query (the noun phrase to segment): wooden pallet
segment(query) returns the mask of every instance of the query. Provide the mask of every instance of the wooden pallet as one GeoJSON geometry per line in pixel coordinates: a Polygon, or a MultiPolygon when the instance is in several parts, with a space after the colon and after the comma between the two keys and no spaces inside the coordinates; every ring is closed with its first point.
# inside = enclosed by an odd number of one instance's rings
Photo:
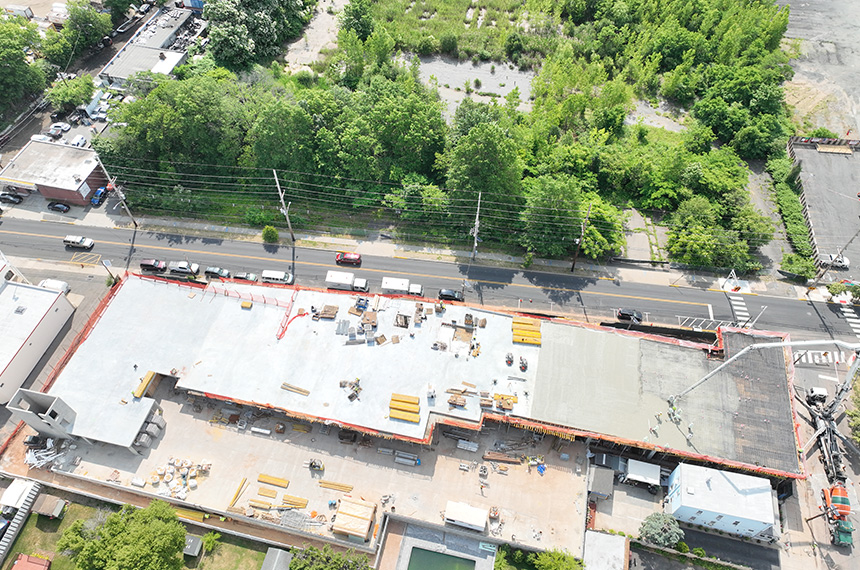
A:
{"type": "Polygon", "coordinates": [[[268,475],[264,474],[259,474],[257,480],[258,482],[262,483],[276,486],[284,488],[287,488],[289,484],[289,480],[268,475]]]}
{"type": "Polygon", "coordinates": [[[353,485],[338,483],[330,481],[324,480],[319,480],[319,486],[328,489],[344,492],[349,492],[353,490],[353,485]]]}
{"type": "Polygon", "coordinates": [[[420,415],[416,413],[394,409],[390,409],[389,414],[389,418],[393,419],[397,419],[414,423],[420,423],[420,415]]]}

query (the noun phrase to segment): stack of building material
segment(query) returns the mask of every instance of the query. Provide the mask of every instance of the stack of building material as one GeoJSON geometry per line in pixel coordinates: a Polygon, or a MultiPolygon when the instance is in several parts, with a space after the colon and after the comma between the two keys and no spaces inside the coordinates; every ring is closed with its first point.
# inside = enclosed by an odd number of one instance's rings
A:
{"type": "Polygon", "coordinates": [[[305,508],[308,503],[308,499],[284,494],[282,500],[282,506],[292,507],[298,509],[305,508]]]}
{"type": "Polygon", "coordinates": [[[419,423],[420,419],[420,401],[418,397],[394,393],[391,395],[389,417],[392,419],[397,419],[414,423],[419,423]]]}
{"type": "Polygon", "coordinates": [[[287,488],[289,484],[289,480],[260,473],[258,477],[257,481],[262,483],[284,488],[287,488]]]}
{"type": "Polygon", "coordinates": [[[519,343],[536,345],[541,346],[541,320],[523,317],[514,317],[512,323],[512,334],[514,343],[519,343]]]}
{"type": "Polygon", "coordinates": [[[353,487],[352,485],[339,483],[334,482],[325,480],[319,480],[319,486],[328,489],[344,492],[348,492],[352,491],[353,487]]]}

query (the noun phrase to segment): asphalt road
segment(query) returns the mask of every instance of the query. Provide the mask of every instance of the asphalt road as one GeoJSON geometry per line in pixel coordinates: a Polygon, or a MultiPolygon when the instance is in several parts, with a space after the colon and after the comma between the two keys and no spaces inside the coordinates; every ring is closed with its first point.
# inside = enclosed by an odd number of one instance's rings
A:
{"type": "MultiPolygon", "coordinates": [[[[403,277],[424,285],[426,296],[434,298],[439,288],[461,288],[465,278],[473,286],[465,290],[467,301],[488,306],[518,307],[525,311],[566,315],[594,323],[613,319],[614,308],[631,307],[644,312],[647,322],[677,325],[679,316],[709,318],[726,321],[741,321],[743,316],[725,293],[704,288],[679,287],[575,276],[565,274],[402,258],[364,256],[361,268],[345,268],[367,278],[377,287],[383,276],[403,277]]],[[[113,266],[137,271],[140,259],[185,260],[198,263],[203,267],[214,265],[227,268],[234,273],[242,271],[288,270],[294,273],[298,284],[323,288],[326,271],[337,268],[331,251],[262,244],[255,242],[183,235],[173,233],[94,227],[85,229],[86,235],[97,242],[92,252],[65,249],[61,238],[71,231],[67,224],[6,218],[0,226],[0,248],[6,255],[94,265],[108,259],[113,266]]],[[[812,303],[781,297],[745,295],[742,302],[752,319],[766,307],[756,323],[756,329],[792,332],[794,338],[839,338],[853,341],[854,335],[837,306],[823,303],[812,303]]]]}

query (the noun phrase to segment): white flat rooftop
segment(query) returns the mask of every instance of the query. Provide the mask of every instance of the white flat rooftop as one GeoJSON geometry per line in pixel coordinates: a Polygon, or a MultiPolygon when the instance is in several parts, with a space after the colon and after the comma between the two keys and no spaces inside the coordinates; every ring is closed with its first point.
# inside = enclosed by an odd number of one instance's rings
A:
{"type": "MultiPolygon", "coordinates": [[[[680,424],[668,421],[666,398],[683,390],[723,361],[706,359],[702,346],[570,323],[544,321],[541,326],[542,346],[513,343],[513,316],[460,305],[447,305],[446,311],[435,313],[432,302],[424,301],[425,321],[415,323],[417,298],[368,297],[377,307],[378,326],[373,335],[386,339],[368,344],[360,333],[351,342],[347,329],[359,327],[360,317],[349,313],[359,295],[232,283],[195,287],[132,275],[123,281],[93,329],[55,381],[50,394],[61,397],[78,413],[71,433],[127,447],[133,441],[153,402],[149,399],[135,400],[131,393],[148,370],[175,377],[177,388],[219,399],[281,410],[290,415],[413,440],[425,440],[441,415],[465,423],[478,423],[482,417],[478,394],[517,396],[512,410],[504,413],[539,426],[571,428],[579,433],[646,447],[652,445],[712,461],[726,460],[791,473],[800,473],[783,350],[753,352],[683,398],[680,424]],[[420,404],[417,423],[389,418],[391,398],[394,393],[416,397],[420,404]],[[309,313],[326,305],[338,306],[334,320],[313,320],[309,313]],[[468,389],[464,406],[449,406],[450,390],[468,389]],[[467,313],[487,323],[470,334],[462,328],[467,313]],[[352,401],[347,384],[358,380],[361,390],[352,401]],[[394,326],[398,313],[409,317],[408,328],[394,326]],[[694,421],[693,437],[681,428],[694,421]],[[527,370],[520,372],[519,357],[527,359],[527,370]],[[515,357],[511,367],[504,360],[509,352],[515,357]],[[284,383],[308,394],[281,388],[284,383]]],[[[750,333],[725,333],[727,356],[758,339],[750,333]]]]}
{"type": "Polygon", "coordinates": [[[30,336],[62,293],[28,284],[11,282],[0,279],[0,373],[5,369],[22,348],[30,336]]]}

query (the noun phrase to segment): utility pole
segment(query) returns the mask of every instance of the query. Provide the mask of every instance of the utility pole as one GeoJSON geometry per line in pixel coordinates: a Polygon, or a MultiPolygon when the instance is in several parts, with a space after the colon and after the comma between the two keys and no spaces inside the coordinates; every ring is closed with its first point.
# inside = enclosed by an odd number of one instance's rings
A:
{"type": "Polygon", "coordinates": [[[296,241],[295,235],[292,228],[291,223],[289,216],[289,210],[291,203],[285,205],[284,198],[284,193],[281,188],[276,170],[273,168],[273,173],[277,188],[281,205],[280,212],[285,216],[288,227],[291,237],[292,242],[295,243],[296,241]]]}
{"type": "Polygon", "coordinates": [[[479,226],[479,218],[482,193],[480,190],[479,192],[475,222],[474,227],[470,230],[470,234],[474,236],[474,243],[471,258],[473,260],[475,259],[477,251],[477,245],[479,240],[478,236],[479,226]]]}
{"type": "Polygon", "coordinates": [[[120,203],[127,214],[130,218],[133,223],[135,229],[139,228],[139,224],[132,214],[126,202],[126,198],[124,193],[120,187],[116,183],[117,177],[115,177],[110,181],[110,185],[114,187],[115,192],[120,201],[120,203]]]}
{"type": "Polygon", "coordinates": [[[579,255],[586,228],[589,220],[591,208],[591,204],[589,204],[588,212],[584,220],[581,225],[581,232],[580,237],[577,241],[577,245],[575,253],[573,259],[573,261],[570,272],[574,272],[578,256],[579,255]]]}
{"type": "MultiPolygon", "coordinates": [[[[838,258],[842,256],[842,252],[849,247],[849,246],[860,233],[860,228],[845,245],[838,250],[836,256],[838,258]]],[[[817,286],[819,282],[826,274],[833,265],[829,264],[815,278],[814,286],[817,286]]]]}

